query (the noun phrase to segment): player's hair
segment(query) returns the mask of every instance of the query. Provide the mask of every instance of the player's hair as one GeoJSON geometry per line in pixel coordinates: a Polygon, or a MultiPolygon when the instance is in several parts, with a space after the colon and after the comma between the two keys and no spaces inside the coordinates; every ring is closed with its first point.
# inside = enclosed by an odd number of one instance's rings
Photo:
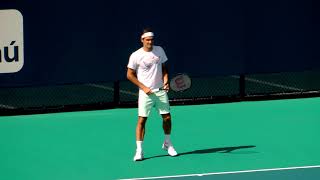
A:
{"type": "Polygon", "coordinates": [[[143,29],[142,34],[149,32],[153,32],[151,28],[149,27],[147,27],[143,29]]]}

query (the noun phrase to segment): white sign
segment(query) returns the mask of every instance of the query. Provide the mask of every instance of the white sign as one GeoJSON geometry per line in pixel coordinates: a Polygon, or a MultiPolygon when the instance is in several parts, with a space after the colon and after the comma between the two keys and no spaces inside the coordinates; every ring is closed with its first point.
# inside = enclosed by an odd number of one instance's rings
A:
{"type": "Polygon", "coordinates": [[[23,17],[21,13],[17,10],[9,9],[11,10],[0,10],[0,73],[13,73],[17,72],[21,70],[24,64],[24,60],[23,31],[23,17]]]}

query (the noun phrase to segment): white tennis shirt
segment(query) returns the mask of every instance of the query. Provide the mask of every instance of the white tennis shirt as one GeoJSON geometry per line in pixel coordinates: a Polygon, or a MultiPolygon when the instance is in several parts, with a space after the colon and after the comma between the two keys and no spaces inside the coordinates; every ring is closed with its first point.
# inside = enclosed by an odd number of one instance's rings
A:
{"type": "Polygon", "coordinates": [[[150,88],[152,90],[163,87],[162,63],[166,62],[168,60],[166,55],[162,47],[158,46],[153,46],[153,50],[149,52],[146,51],[142,48],[139,49],[131,54],[127,67],[136,71],[137,77],[138,80],[146,86],[150,88]]]}

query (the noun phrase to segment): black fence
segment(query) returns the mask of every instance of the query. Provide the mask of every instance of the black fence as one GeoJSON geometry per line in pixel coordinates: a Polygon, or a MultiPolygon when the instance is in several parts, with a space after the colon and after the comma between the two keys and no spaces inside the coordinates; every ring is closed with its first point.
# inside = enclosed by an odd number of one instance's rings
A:
{"type": "MultiPolygon", "coordinates": [[[[209,1],[203,0],[191,2],[164,0],[160,4],[154,0],[147,3],[135,1],[111,1],[93,0],[89,3],[74,0],[66,1],[61,0],[49,1],[36,0],[32,1],[8,0],[0,0],[0,11],[12,9],[19,11],[23,19],[23,46],[18,44],[19,37],[12,37],[8,40],[0,39],[0,56],[5,56],[5,48],[16,46],[24,56],[22,69],[14,73],[0,73],[0,114],[22,114],[125,107],[136,107],[138,89],[128,81],[124,81],[130,54],[141,47],[140,38],[142,28],[151,26],[155,33],[155,44],[163,47],[168,57],[169,73],[187,72],[192,78],[192,88],[182,93],[169,92],[171,105],[207,103],[293,97],[317,96],[319,91],[320,43],[319,2],[308,0],[275,1],[237,0],[209,1]],[[155,12],[163,12],[164,8],[166,13],[151,13],[144,17],[138,9],[150,8],[155,12]]],[[[6,21],[1,21],[0,26],[7,27],[6,21]]],[[[8,62],[2,61],[0,66],[8,62]]],[[[7,22],[14,22],[9,18],[7,22]]]]}
{"type": "MultiPolygon", "coordinates": [[[[81,110],[90,110],[127,107],[137,107],[138,88],[129,81],[117,81],[115,82],[87,83],[85,84],[67,84],[51,86],[9,87],[4,87],[0,88],[0,115],[8,115],[42,113],[72,111],[81,110]]],[[[289,98],[310,97],[320,96],[320,70],[312,70],[314,71],[273,73],[265,74],[236,75],[203,77],[192,77],[192,84],[191,88],[183,92],[176,92],[170,91],[169,94],[171,105],[195,104],[228,102],[254,100],[289,98]]]]}

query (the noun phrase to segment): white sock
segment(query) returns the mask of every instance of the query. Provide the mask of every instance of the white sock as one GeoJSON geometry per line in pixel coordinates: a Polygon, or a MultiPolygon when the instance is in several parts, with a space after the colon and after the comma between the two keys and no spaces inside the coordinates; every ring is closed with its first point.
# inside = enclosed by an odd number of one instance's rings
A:
{"type": "Polygon", "coordinates": [[[167,144],[171,144],[170,135],[171,134],[166,134],[165,137],[165,141],[167,144]]]}
{"type": "Polygon", "coordinates": [[[137,149],[135,150],[139,151],[142,151],[142,147],[143,141],[136,141],[137,149]]]}

